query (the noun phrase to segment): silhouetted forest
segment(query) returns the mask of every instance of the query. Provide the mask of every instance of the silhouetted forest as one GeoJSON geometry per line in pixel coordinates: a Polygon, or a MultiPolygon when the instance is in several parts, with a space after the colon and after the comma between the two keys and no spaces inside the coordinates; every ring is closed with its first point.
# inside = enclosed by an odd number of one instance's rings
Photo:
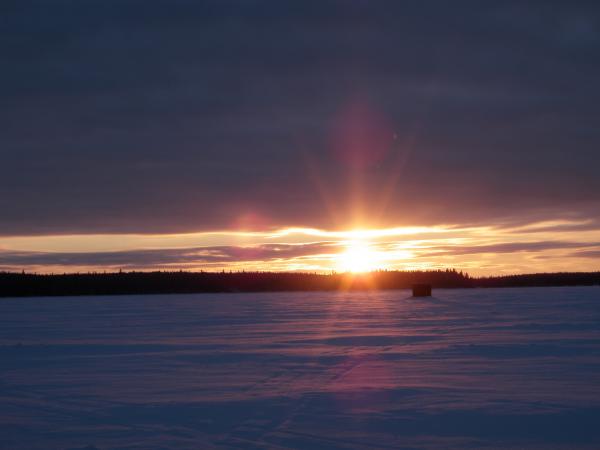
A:
{"type": "Polygon", "coordinates": [[[581,286],[600,285],[600,272],[564,272],[562,273],[542,273],[502,276],[484,277],[472,279],[473,287],[519,287],[552,286],[581,286]]]}
{"type": "Polygon", "coordinates": [[[582,273],[546,273],[493,277],[472,278],[468,274],[451,269],[430,271],[379,271],[363,274],[335,273],[325,274],[291,272],[287,273],[273,272],[140,272],[94,273],[53,275],[18,273],[0,273],[0,297],[33,296],[104,295],[176,293],[306,291],[337,290],[398,289],[410,288],[412,284],[421,283],[431,284],[433,288],[513,287],[540,286],[600,285],[600,272],[582,273]]]}

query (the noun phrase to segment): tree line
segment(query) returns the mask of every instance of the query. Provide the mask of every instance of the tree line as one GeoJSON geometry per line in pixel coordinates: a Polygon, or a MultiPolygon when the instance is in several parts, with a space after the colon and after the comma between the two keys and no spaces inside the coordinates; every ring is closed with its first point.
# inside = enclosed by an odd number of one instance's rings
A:
{"type": "Polygon", "coordinates": [[[359,290],[380,289],[406,289],[415,284],[429,284],[434,288],[515,287],[544,286],[600,285],[600,272],[564,273],[546,273],[475,278],[454,269],[444,270],[408,271],[384,270],[361,274],[343,273],[265,272],[196,272],[176,271],[96,273],[44,274],[14,273],[6,272],[0,274],[0,297],[37,296],[103,295],[190,293],[299,291],[359,290]]]}

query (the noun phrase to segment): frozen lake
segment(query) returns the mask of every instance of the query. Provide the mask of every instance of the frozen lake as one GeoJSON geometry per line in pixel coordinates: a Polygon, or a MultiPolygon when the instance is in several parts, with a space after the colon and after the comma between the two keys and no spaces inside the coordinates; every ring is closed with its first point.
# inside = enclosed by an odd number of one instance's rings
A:
{"type": "Polygon", "coordinates": [[[436,290],[432,299],[412,299],[409,292],[222,294],[18,299],[0,299],[0,449],[181,449],[241,448],[558,449],[600,449],[600,287],[468,290],[436,290]]]}

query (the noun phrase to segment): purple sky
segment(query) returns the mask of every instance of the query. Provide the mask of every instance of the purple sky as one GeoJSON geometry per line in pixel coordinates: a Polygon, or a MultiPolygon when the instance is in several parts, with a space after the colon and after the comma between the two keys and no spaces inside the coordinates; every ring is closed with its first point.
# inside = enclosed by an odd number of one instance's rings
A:
{"type": "MultiPolygon", "coordinates": [[[[154,234],[249,230],[265,232],[293,226],[333,230],[409,226],[512,227],[551,221],[565,221],[600,230],[600,88],[600,5],[584,1],[513,2],[277,1],[8,0],[0,4],[0,251],[16,250],[1,240],[18,236],[154,234]]],[[[597,247],[584,245],[578,251],[597,262],[597,247]]]]}

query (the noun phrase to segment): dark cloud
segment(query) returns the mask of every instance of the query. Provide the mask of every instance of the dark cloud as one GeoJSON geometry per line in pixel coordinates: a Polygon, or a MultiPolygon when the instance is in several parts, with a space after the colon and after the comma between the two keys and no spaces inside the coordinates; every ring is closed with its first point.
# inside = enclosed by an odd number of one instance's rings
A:
{"type": "Polygon", "coordinates": [[[284,260],[339,252],[341,244],[330,242],[318,242],[306,244],[264,244],[253,246],[222,246],[187,248],[140,250],[109,252],[90,252],[86,253],[78,252],[28,252],[0,251],[0,267],[6,270],[12,270],[16,267],[40,266],[85,267],[159,268],[163,266],[175,266],[184,267],[192,265],[199,266],[205,265],[208,267],[217,263],[248,262],[255,261],[269,263],[279,260],[284,260]]]}
{"type": "Polygon", "coordinates": [[[381,225],[526,220],[531,217],[598,217],[600,182],[597,172],[599,160],[600,70],[600,6],[592,2],[504,2],[492,5],[472,1],[374,2],[359,1],[285,2],[272,1],[92,0],[18,0],[0,4],[0,211],[0,234],[96,232],[172,232],[237,227],[299,225],[343,228],[361,207],[363,215],[381,225]],[[357,152],[372,153],[375,141],[380,150],[377,158],[346,156],[335,149],[338,120],[359,104],[365,126],[347,130],[352,142],[361,142],[357,152]]]}
{"type": "Polygon", "coordinates": [[[458,255],[477,254],[492,253],[496,254],[501,253],[530,252],[541,252],[549,250],[553,250],[594,247],[600,245],[600,243],[566,242],[555,241],[540,241],[536,242],[513,242],[485,245],[477,245],[473,246],[463,245],[454,245],[436,246],[419,255],[426,257],[448,255],[458,255]]]}
{"type": "Polygon", "coordinates": [[[584,250],[572,253],[568,256],[575,257],[589,258],[596,259],[600,259],[600,249],[592,249],[588,250],[584,250]]]}

